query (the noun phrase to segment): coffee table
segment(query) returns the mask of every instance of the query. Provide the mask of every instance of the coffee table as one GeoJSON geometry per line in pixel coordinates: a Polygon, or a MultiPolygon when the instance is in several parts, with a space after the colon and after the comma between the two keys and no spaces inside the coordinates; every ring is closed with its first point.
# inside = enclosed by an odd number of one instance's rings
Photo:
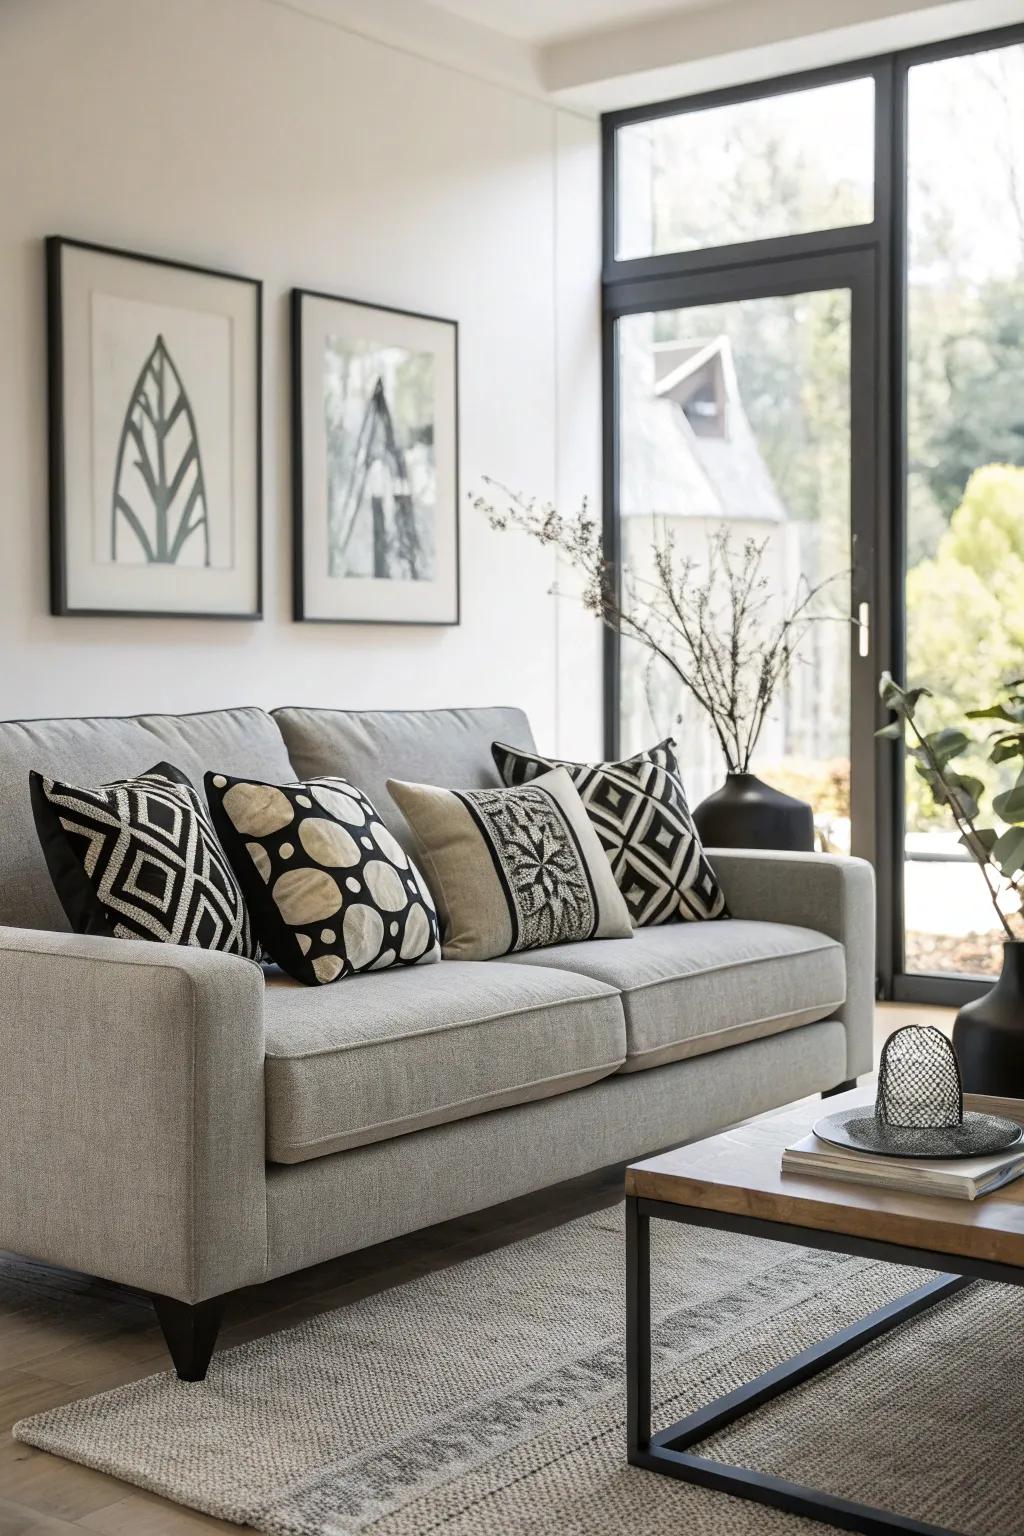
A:
{"type": "MultiPolygon", "coordinates": [[[[871,1536],[957,1536],[945,1529],[758,1472],[696,1455],[692,1447],[752,1410],[823,1371],[901,1323],[979,1279],[1024,1285],[1024,1178],[975,1202],[895,1193],[781,1172],[781,1154],[786,1145],[808,1134],[822,1114],[873,1100],[873,1091],[854,1090],[821,1103],[812,1102],[760,1118],[716,1136],[634,1164],[627,1171],[627,1450],[631,1464],[871,1536]],[[939,1271],[938,1277],[665,1429],[651,1431],[650,1263],[649,1225],[652,1218],[714,1228],[939,1271]]],[[[1024,1101],[967,1095],[965,1105],[1024,1121],[1024,1101]]]]}

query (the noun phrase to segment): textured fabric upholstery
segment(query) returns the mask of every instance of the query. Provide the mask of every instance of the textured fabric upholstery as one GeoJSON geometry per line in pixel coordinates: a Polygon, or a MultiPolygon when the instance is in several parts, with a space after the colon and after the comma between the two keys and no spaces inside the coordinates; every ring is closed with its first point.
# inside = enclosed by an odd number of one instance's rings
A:
{"type": "Polygon", "coordinates": [[[629,945],[601,942],[563,945],[544,952],[527,952],[507,958],[516,963],[548,962],[620,989],[626,1021],[627,1055],[622,1071],[637,1071],[789,1029],[829,1016],[843,1003],[846,981],[842,946],[822,933],[778,923],[727,920],[711,922],[674,923],[638,929],[629,945]]]}
{"type": "Polygon", "coordinates": [[[0,722],[0,924],[66,932],[68,924],[49,877],[35,831],[29,797],[29,770],[84,787],[140,774],[165,759],[186,773],[203,798],[203,773],[207,769],[283,782],[295,777],[280,732],[268,714],[259,708],[239,708],[188,715],[155,715],[0,722]]]}
{"type": "Polygon", "coordinates": [[[844,1080],[872,1071],[875,986],[875,888],[873,867],[862,859],[801,853],[711,849],[707,851],[723,886],[729,909],[736,916],[810,927],[843,943],[846,969],[846,1000],[841,1013],[847,1031],[848,1053],[844,1080]]]}
{"type": "Polygon", "coordinates": [[[193,1302],[262,1279],[266,1257],[262,1000],[264,979],[257,964],[236,956],[146,941],[38,933],[0,928],[0,1247],[193,1302]]]}
{"type": "Polygon", "coordinates": [[[729,1124],[813,1092],[841,1078],[847,1047],[840,1022],[827,1020],[729,1050],[626,1076],[614,1076],[554,1099],[509,1108],[290,1167],[275,1164],[268,1169],[269,1274],[276,1275],[519,1196],[597,1168],[716,1132],[729,1124]]]}
{"type": "Polygon", "coordinates": [[[415,848],[406,821],[392,800],[385,783],[390,778],[460,789],[499,787],[502,782],[492,760],[491,745],[497,738],[530,750],[534,743],[526,715],[519,709],[502,707],[397,711],[351,711],[285,707],[273,711],[299,778],[339,775],[348,778],[371,798],[389,829],[410,852],[415,848]]]}
{"type": "Polygon", "coordinates": [[[273,1162],[297,1162],[516,1103],[563,1093],[615,1071],[625,1055],[625,1028],[618,994],[604,984],[555,970],[524,971],[501,963],[448,962],[417,970],[396,969],[348,979],[313,991],[281,975],[269,980],[266,997],[267,1150],[273,1162]]]}

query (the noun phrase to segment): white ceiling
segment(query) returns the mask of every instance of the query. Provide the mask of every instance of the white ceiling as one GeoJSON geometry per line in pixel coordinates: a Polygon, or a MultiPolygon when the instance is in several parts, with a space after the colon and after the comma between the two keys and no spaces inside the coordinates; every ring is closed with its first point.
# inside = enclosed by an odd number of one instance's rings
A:
{"type": "Polygon", "coordinates": [[[606,110],[660,100],[876,54],[1024,20],[1024,0],[274,0],[280,4],[398,48],[592,116],[606,110]]]}
{"type": "Polygon", "coordinates": [[[540,44],[596,30],[638,22],[669,12],[679,12],[696,8],[708,9],[727,0],[431,0],[436,7],[507,36],[535,44],[540,44]]]}

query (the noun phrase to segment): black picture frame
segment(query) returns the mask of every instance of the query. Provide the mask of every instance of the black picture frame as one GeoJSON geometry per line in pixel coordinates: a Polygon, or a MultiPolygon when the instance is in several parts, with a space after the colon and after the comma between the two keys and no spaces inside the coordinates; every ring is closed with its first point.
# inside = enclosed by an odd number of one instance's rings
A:
{"type": "Polygon", "coordinates": [[[293,618],[295,622],[329,624],[358,624],[428,628],[458,627],[461,622],[461,523],[459,393],[459,325],[456,319],[297,286],[291,293],[291,357],[293,618]],[[307,528],[309,524],[306,507],[307,483],[305,428],[306,401],[303,374],[303,310],[307,300],[349,306],[359,310],[447,327],[451,329],[453,370],[452,386],[453,478],[452,501],[452,550],[453,610],[450,617],[404,617],[312,613],[305,573],[307,528]]]}
{"type": "Polygon", "coordinates": [[[263,322],[262,281],[243,274],[60,235],[45,237],[47,332],[47,393],[50,611],[53,616],[248,621],[261,621],[263,615],[263,322]],[[253,478],[253,560],[251,566],[255,604],[237,611],[109,606],[75,603],[69,595],[67,431],[66,388],[64,254],[73,250],[246,286],[252,290],[254,354],[253,478]]]}

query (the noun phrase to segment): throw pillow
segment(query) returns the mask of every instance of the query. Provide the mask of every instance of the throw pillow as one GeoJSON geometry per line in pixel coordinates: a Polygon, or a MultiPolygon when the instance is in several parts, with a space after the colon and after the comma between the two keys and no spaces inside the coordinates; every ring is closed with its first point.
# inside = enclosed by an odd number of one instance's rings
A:
{"type": "Polygon", "coordinates": [[[372,802],[347,780],[331,776],[280,786],[207,772],[205,782],[212,818],[246,897],[259,938],[268,952],[289,975],[309,985],[325,984],[352,973],[439,959],[437,915],[422,876],[380,819],[372,802]]]}
{"type": "Polygon", "coordinates": [[[559,767],[523,787],[456,791],[388,780],[388,788],[415,835],[444,927],[444,957],[477,961],[526,949],[595,938],[632,937],[629,914],[616,885],[606,856],[568,774],[559,767]]]}
{"type": "Polygon", "coordinates": [[[171,764],[160,763],[143,775],[90,788],[77,787],[30,772],[30,792],[35,823],[50,876],[74,932],[133,939],[142,939],[222,951],[254,959],[260,957],[242,893],[217,839],[201,799],[185,775],[171,764]]]}
{"type": "Polygon", "coordinates": [[[671,738],[625,761],[590,765],[544,757],[496,742],[491,749],[501,778],[509,785],[528,783],[557,765],[566,769],[575,784],[605,850],[635,927],[728,916],[724,896],[691,817],[671,738]]]}

